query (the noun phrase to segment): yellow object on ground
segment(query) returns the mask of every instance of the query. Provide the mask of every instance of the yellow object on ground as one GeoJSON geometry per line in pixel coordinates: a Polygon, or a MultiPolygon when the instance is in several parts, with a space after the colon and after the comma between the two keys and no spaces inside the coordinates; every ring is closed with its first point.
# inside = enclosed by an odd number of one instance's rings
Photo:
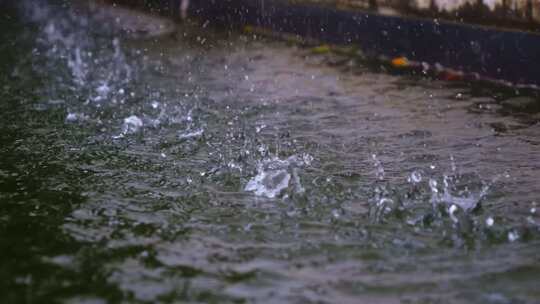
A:
{"type": "Polygon", "coordinates": [[[391,64],[395,67],[408,67],[410,64],[407,58],[405,57],[399,57],[392,59],[391,64]]]}
{"type": "Polygon", "coordinates": [[[330,46],[326,44],[324,44],[313,48],[312,51],[317,54],[324,54],[330,52],[330,46]]]}
{"type": "Polygon", "coordinates": [[[254,32],[254,27],[250,26],[251,25],[246,25],[244,28],[244,32],[249,34],[254,32]]]}

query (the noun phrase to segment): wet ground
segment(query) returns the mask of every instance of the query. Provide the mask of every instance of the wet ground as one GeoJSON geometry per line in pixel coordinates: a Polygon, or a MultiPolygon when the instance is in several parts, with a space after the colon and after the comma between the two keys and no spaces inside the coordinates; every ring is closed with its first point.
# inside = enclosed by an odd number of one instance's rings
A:
{"type": "Polygon", "coordinates": [[[0,39],[0,299],[6,303],[539,303],[540,225],[538,206],[540,202],[540,118],[537,93],[462,83],[448,83],[410,75],[392,75],[370,64],[334,54],[317,54],[306,48],[196,23],[179,25],[176,33],[157,38],[135,37],[105,25],[100,19],[49,4],[1,12],[0,39]]]}

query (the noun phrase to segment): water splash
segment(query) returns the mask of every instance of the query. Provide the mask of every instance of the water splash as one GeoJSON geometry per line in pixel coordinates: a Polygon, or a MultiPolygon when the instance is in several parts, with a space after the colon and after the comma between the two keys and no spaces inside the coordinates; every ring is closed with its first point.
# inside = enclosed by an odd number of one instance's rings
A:
{"type": "Polygon", "coordinates": [[[432,178],[429,180],[429,184],[431,191],[431,202],[434,208],[441,204],[445,205],[449,207],[456,206],[467,212],[474,210],[478,207],[481,201],[487,194],[490,188],[490,185],[496,181],[496,179],[487,184],[477,177],[471,175],[467,176],[461,175],[443,175],[441,184],[436,178],[432,178]]]}
{"type": "Polygon", "coordinates": [[[288,188],[291,176],[285,169],[273,170],[269,170],[265,171],[264,169],[260,168],[258,170],[258,174],[248,182],[245,188],[245,191],[252,192],[258,196],[263,196],[269,198],[274,198],[281,194],[284,190],[288,188]]]}
{"type": "Polygon", "coordinates": [[[384,168],[382,164],[379,159],[378,159],[376,154],[372,154],[371,156],[374,164],[375,170],[375,174],[377,179],[380,180],[384,180],[385,174],[384,168]]]}
{"type": "MultiPolygon", "coordinates": [[[[134,66],[130,63],[126,52],[121,46],[120,40],[116,37],[112,37],[93,35],[92,32],[104,26],[97,21],[98,17],[90,14],[83,14],[61,9],[56,10],[45,3],[30,1],[24,1],[24,11],[30,20],[38,24],[42,30],[38,35],[37,40],[36,54],[44,54],[46,59],[42,63],[37,55],[34,68],[38,74],[42,74],[45,78],[51,69],[58,72],[53,83],[49,83],[48,90],[51,99],[56,99],[66,95],[66,90],[72,91],[68,94],[80,97],[75,102],[114,102],[119,101],[123,103],[125,95],[117,93],[122,89],[129,86],[137,78],[134,72],[134,66]]],[[[105,30],[104,33],[108,33],[112,30],[105,30]]]]}
{"type": "Polygon", "coordinates": [[[513,230],[512,230],[507,233],[507,237],[509,242],[513,242],[517,241],[520,237],[517,231],[513,230]]]}
{"type": "Polygon", "coordinates": [[[88,116],[82,113],[68,113],[66,116],[65,121],[71,123],[79,122],[88,120],[89,118],[88,116]]]}
{"type": "MultiPolygon", "coordinates": [[[[384,169],[377,157],[372,155],[372,159],[376,169],[374,173],[376,179],[374,183],[369,201],[369,217],[372,222],[379,222],[389,220],[392,215],[397,219],[404,218],[406,223],[412,226],[434,227],[433,225],[444,227],[446,220],[450,220],[453,228],[458,235],[470,233],[482,222],[476,219],[477,215],[474,211],[478,210],[482,202],[490,192],[492,187],[500,178],[508,174],[498,174],[489,181],[486,181],[474,172],[463,172],[458,170],[455,160],[451,157],[449,170],[441,175],[434,170],[435,165],[431,164],[426,168],[413,169],[406,177],[407,184],[404,188],[397,186],[384,178],[384,169]]],[[[486,228],[492,227],[496,221],[491,217],[486,217],[483,221],[486,228]]],[[[457,240],[462,236],[456,236],[457,240]]]]}
{"type": "Polygon", "coordinates": [[[125,137],[127,135],[136,133],[140,131],[140,130],[143,126],[143,121],[137,116],[133,115],[124,119],[122,126],[121,132],[119,135],[112,137],[116,139],[125,137]]]}
{"type": "Polygon", "coordinates": [[[199,129],[191,130],[187,130],[181,133],[178,137],[181,139],[194,139],[202,137],[204,133],[204,129],[202,128],[197,128],[199,129]]]}
{"type": "Polygon", "coordinates": [[[417,184],[421,182],[422,182],[423,177],[421,171],[419,170],[414,170],[409,176],[407,179],[408,182],[410,183],[417,184]]]}
{"type": "Polygon", "coordinates": [[[271,198],[275,198],[281,196],[286,189],[291,188],[296,193],[303,193],[305,190],[301,184],[299,175],[298,168],[308,166],[310,165],[313,159],[310,155],[306,154],[300,156],[292,156],[283,160],[274,156],[266,159],[258,163],[257,168],[257,175],[250,179],[246,185],[243,191],[252,192],[256,195],[271,198]]]}
{"type": "Polygon", "coordinates": [[[383,166],[376,154],[372,154],[371,157],[375,170],[376,184],[373,189],[373,193],[370,202],[369,213],[371,221],[377,222],[382,221],[384,217],[392,212],[396,207],[396,200],[394,192],[388,182],[385,181],[385,171],[383,166]]]}

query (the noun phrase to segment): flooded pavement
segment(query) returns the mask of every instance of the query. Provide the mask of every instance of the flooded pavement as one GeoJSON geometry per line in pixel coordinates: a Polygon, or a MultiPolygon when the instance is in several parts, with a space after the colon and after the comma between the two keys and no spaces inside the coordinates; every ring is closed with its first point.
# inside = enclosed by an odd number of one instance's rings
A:
{"type": "Polygon", "coordinates": [[[100,18],[73,12],[63,6],[44,4],[21,11],[5,11],[1,20],[0,67],[0,297],[3,303],[535,303],[540,302],[540,221],[538,207],[540,200],[540,110],[537,95],[502,88],[435,81],[426,78],[385,73],[367,63],[333,54],[317,54],[305,48],[197,24],[178,25],[176,34],[159,37],[134,37],[105,25],[100,18]]]}

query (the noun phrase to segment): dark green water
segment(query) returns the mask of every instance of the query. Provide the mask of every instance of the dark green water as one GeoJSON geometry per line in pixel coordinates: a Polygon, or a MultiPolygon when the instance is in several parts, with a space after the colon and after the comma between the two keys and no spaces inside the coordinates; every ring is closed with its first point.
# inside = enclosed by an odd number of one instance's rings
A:
{"type": "Polygon", "coordinates": [[[540,299],[540,220],[537,209],[540,202],[540,118],[537,95],[507,89],[444,83],[423,78],[387,74],[360,62],[330,54],[322,55],[278,42],[192,25],[180,25],[176,35],[150,39],[132,39],[84,14],[77,15],[62,7],[42,4],[20,11],[3,9],[0,18],[0,303],[538,303],[540,299]]]}

